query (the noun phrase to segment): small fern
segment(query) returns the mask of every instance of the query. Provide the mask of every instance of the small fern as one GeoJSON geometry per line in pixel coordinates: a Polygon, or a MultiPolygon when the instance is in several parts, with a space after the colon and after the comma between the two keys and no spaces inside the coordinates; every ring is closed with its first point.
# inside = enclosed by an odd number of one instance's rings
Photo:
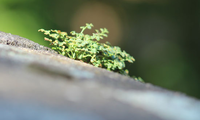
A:
{"type": "Polygon", "coordinates": [[[107,37],[108,31],[106,28],[100,28],[100,30],[94,30],[96,31],[92,35],[84,34],[84,30],[93,28],[93,24],[89,23],[91,24],[86,23],[86,26],[81,26],[81,32],[79,33],[72,31],[69,33],[72,35],[68,35],[66,32],[62,32],[59,30],[48,30],[40,29],[37,31],[43,32],[47,37],[44,38],[45,40],[50,42],[50,46],[51,45],[53,50],[57,51],[58,53],[73,59],[82,61],[93,65],[97,67],[104,68],[111,71],[117,72],[124,75],[128,75],[129,73],[127,69],[125,69],[125,62],[129,62],[132,63],[136,60],[135,59],[119,47],[115,46],[111,46],[109,42],[103,43],[101,43],[97,42],[104,38],[102,37],[107,37]]]}

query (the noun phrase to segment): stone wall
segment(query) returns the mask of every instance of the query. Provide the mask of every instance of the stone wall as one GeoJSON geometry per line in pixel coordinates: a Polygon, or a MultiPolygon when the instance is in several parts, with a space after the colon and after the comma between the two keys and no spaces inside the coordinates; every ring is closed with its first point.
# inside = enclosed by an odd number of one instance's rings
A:
{"type": "Polygon", "coordinates": [[[140,83],[131,78],[112,72],[78,61],[59,55],[54,51],[49,48],[42,46],[27,39],[14,35],[8,33],[0,32],[0,120],[20,120],[24,119],[33,120],[195,120],[200,119],[200,101],[180,93],[166,90],[152,85],[148,83],[140,83]]]}

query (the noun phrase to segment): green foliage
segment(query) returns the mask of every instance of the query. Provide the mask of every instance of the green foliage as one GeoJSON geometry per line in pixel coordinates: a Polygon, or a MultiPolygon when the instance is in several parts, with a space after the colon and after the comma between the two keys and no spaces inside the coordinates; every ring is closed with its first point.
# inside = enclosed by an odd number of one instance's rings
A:
{"type": "Polygon", "coordinates": [[[133,76],[131,77],[133,78],[137,81],[145,83],[144,82],[144,81],[141,77],[137,77],[133,76]]]}
{"type": "Polygon", "coordinates": [[[58,53],[76,60],[79,60],[93,65],[97,67],[105,68],[112,71],[117,72],[124,75],[128,75],[128,71],[125,67],[125,63],[126,61],[132,63],[136,60],[135,59],[119,47],[115,46],[111,46],[109,42],[103,43],[102,43],[97,42],[104,38],[102,37],[107,37],[108,31],[106,28],[100,28],[100,30],[96,30],[94,31],[96,32],[91,35],[85,34],[83,33],[85,29],[90,29],[94,26],[90,22],[90,24],[86,23],[86,26],[81,26],[81,32],[79,33],[74,32],[76,31],[71,31],[71,36],[69,36],[66,32],[62,32],[58,30],[47,30],[41,29],[37,30],[43,33],[48,36],[44,38],[45,40],[50,42],[50,46],[51,45],[53,50],[57,51],[58,53]]]}

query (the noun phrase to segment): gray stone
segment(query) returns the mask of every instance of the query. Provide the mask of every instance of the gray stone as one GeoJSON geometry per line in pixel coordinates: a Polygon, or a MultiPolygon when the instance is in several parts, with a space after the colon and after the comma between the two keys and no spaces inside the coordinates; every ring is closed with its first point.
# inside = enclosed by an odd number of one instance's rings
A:
{"type": "Polygon", "coordinates": [[[9,33],[1,32],[0,30],[0,44],[4,44],[13,46],[17,46],[21,47],[26,48],[37,50],[43,50],[47,51],[51,53],[57,53],[51,49],[47,47],[45,47],[28,39],[15,35],[13,35],[9,33]]]}
{"type": "Polygon", "coordinates": [[[27,39],[14,35],[2,32],[0,32],[0,120],[62,120],[133,120],[200,120],[200,101],[198,100],[180,93],[166,90],[147,83],[140,83],[129,77],[112,72],[78,61],[59,55],[54,51],[49,48],[42,46],[27,39]]]}

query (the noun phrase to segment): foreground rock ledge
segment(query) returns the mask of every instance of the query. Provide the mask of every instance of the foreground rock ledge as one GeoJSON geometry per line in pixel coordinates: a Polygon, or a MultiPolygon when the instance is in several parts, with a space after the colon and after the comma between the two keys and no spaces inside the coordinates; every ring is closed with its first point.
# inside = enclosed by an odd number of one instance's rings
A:
{"type": "Polygon", "coordinates": [[[88,64],[70,59],[66,57],[59,55],[54,51],[46,47],[42,46],[27,39],[14,35],[2,32],[0,32],[0,120],[7,120],[54,120],[200,120],[200,101],[176,92],[172,92],[152,85],[138,82],[131,78],[125,76],[92,66],[88,64]]]}

